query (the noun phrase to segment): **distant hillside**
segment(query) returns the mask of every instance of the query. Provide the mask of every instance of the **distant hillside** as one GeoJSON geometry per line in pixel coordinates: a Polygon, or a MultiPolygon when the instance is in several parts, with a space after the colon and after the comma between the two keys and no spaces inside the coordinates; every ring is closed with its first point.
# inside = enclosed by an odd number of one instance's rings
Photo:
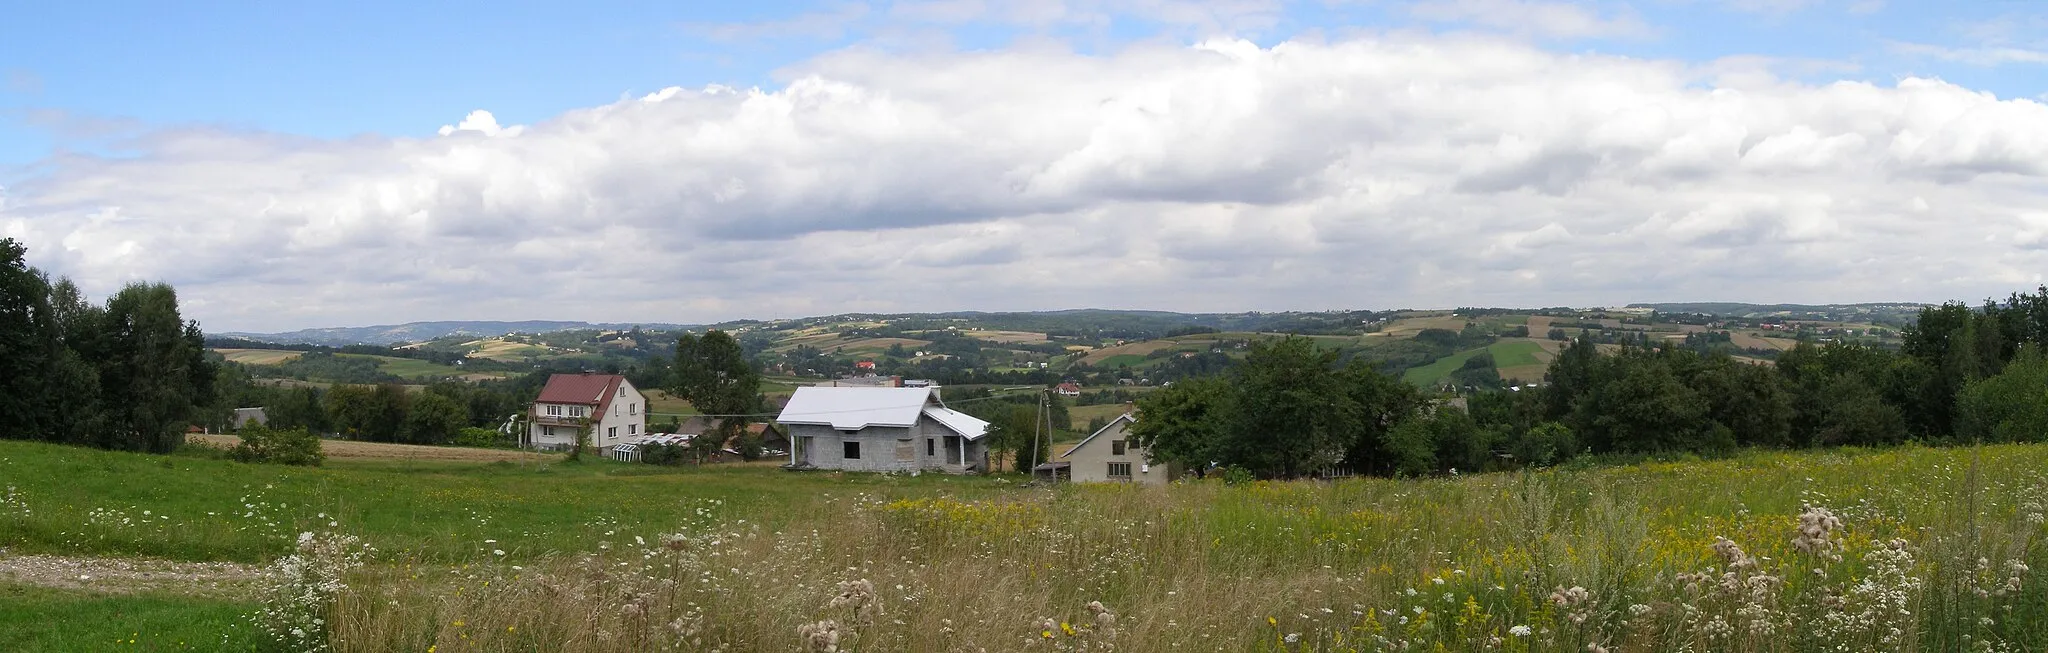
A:
{"type": "Polygon", "coordinates": [[[1921,309],[1932,305],[1915,303],[1879,303],[1811,305],[1795,304],[1753,304],[1733,302],[1686,302],[1682,303],[1643,303],[1629,304],[1630,308],[1650,308],[1662,313],[1690,313],[1739,318],[1779,318],[1804,320],[1869,322],[1879,324],[1904,325],[1915,321],[1921,309]]]}
{"type": "Polygon", "coordinates": [[[307,344],[337,346],[356,344],[387,345],[399,343],[419,342],[451,336],[491,337],[513,333],[542,333],[581,329],[623,329],[638,326],[648,329],[669,330],[687,328],[686,325],[662,324],[596,324],[578,321],[450,321],[418,322],[396,325],[318,328],[280,333],[248,333],[234,332],[211,334],[217,336],[281,344],[307,344]]]}

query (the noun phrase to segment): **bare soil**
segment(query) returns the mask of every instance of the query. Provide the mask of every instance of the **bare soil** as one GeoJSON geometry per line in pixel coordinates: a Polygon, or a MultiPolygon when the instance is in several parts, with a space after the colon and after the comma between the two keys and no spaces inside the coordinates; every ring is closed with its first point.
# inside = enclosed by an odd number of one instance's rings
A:
{"type": "Polygon", "coordinates": [[[0,549],[0,583],[22,584],[56,589],[118,594],[160,592],[223,598],[243,598],[249,595],[262,570],[256,566],[226,562],[181,562],[157,559],[80,557],[44,555],[14,555],[0,549]]]}

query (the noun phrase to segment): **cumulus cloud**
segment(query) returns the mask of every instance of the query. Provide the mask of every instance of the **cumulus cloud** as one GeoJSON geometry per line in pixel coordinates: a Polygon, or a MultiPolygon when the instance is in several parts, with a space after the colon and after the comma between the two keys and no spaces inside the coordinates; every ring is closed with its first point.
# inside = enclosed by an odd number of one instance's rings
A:
{"type": "Polygon", "coordinates": [[[1046,47],[962,53],[833,52],[791,67],[777,89],[676,88],[508,128],[480,111],[436,137],[321,140],[209,128],[158,131],[130,142],[134,157],[61,156],[0,195],[0,232],[27,240],[36,263],[103,293],[130,279],[168,279],[209,328],[242,330],[446,318],[560,318],[686,322],[871,310],[1043,309],[1091,306],[1199,310],[1484,305],[1523,306],[1698,299],[1785,301],[1937,300],[2003,294],[2044,264],[2039,212],[2048,182],[2048,107],[1927,79],[1816,84],[1666,61],[1551,52],[1498,39],[1392,34],[1331,41],[1146,43],[1099,56],[1046,47]]]}

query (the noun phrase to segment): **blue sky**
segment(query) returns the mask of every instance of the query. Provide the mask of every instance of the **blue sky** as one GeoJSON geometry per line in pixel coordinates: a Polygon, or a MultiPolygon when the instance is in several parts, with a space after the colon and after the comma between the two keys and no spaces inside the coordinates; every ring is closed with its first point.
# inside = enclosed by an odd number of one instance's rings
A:
{"type": "MultiPolygon", "coordinates": [[[[829,50],[876,40],[912,21],[892,20],[888,3],[753,2],[414,3],[381,1],[341,3],[208,2],[187,6],[151,2],[9,3],[0,26],[0,67],[7,79],[0,101],[0,164],[29,165],[58,147],[107,148],[105,136],[182,123],[216,124],[327,138],[360,134],[425,135],[475,109],[490,110],[504,123],[522,123],[671,86],[776,86],[775,69],[829,50]]],[[[1554,48],[1701,62],[1739,54],[1811,60],[1822,67],[1809,76],[1886,82],[1907,75],[1934,76],[2005,97],[2037,97],[2048,92],[2048,62],[1989,65],[1910,50],[1908,44],[1959,51],[2002,45],[2048,52],[2048,3],[2002,0],[1982,2],[1686,2],[1674,1],[1584,4],[1603,16],[1639,16],[1643,34],[1538,36],[1554,48]]],[[[1270,19],[1216,29],[1268,44],[1296,36],[1359,29],[1498,29],[1462,21],[1421,19],[1402,2],[1286,2],[1270,19]]],[[[1144,16],[1120,15],[1108,25],[1018,25],[989,20],[941,26],[919,37],[966,50],[1001,48],[1019,39],[1053,35],[1085,48],[1112,48],[1131,40],[1200,34],[1201,27],[1167,24],[1144,16]]]]}
{"type": "Polygon", "coordinates": [[[432,319],[537,318],[684,322],[867,310],[1050,309],[1090,306],[1192,310],[1266,310],[1711,300],[1819,302],[1974,298],[2037,284],[2048,261],[2048,48],[2048,3],[1785,0],[1574,2],[1539,0],[923,0],[729,3],[4,3],[0,17],[0,235],[24,240],[34,263],[101,293],[143,278],[177,283],[193,315],[221,328],[247,330],[432,319]],[[1094,272],[1047,282],[1051,268],[1094,272]]]}

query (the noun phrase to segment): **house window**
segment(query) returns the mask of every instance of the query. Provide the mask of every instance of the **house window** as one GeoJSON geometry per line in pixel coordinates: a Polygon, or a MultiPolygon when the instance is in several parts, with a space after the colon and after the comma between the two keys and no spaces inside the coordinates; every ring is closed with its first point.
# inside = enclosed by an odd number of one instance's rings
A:
{"type": "Polygon", "coordinates": [[[617,427],[608,427],[607,434],[607,439],[616,438],[617,436],[617,427]]]}
{"type": "Polygon", "coordinates": [[[559,405],[550,404],[545,406],[546,414],[550,416],[561,416],[561,406],[559,405]]]}
{"type": "Polygon", "coordinates": [[[631,424],[627,425],[628,435],[633,435],[637,434],[637,424],[631,424]]]}
{"type": "Polygon", "coordinates": [[[1108,476],[1113,479],[1117,478],[1128,479],[1131,477],[1131,463],[1125,462],[1112,462],[1108,464],[1108,476]]]}
{"type": "Polygon", "coordinates": [[[936,439],[927,439],[927,456],[936,456],[936,439]]]}
{"type": "Polygon", "coordinates": [[[856,460],[860,459],[860,442],[856,441],[848,441],[843,443],[843,458],[850,460],[856,460]]]}
{"type": "Polygon", "coordinates": [[[1126,440],[1112,440],[1111,443],[1112,454],[1121,456],[1126,454],[1126,440]]]}
{"type": "Polygon", "coordinates": [[[556,437],[555,427],[551,426],[545,426],[543,429],[544,436],[549,437],[556,437]]]}
{"type": "Polygon", "coordinates": [[[625,390],[622,386],[618,391],[617,397],[622,398],[625,396],[625,390]]]}
{"type": "Polygon", "coordinates": [[[581,406],[572,406],[570,409],[570,416],[575,417],[582,417],[585,413],[585,407],[581,406]]]}
{"type": "Polygon", "coordinates": [[[637,415],[637,403],[628,403],[628,415],[637,415]]]}

